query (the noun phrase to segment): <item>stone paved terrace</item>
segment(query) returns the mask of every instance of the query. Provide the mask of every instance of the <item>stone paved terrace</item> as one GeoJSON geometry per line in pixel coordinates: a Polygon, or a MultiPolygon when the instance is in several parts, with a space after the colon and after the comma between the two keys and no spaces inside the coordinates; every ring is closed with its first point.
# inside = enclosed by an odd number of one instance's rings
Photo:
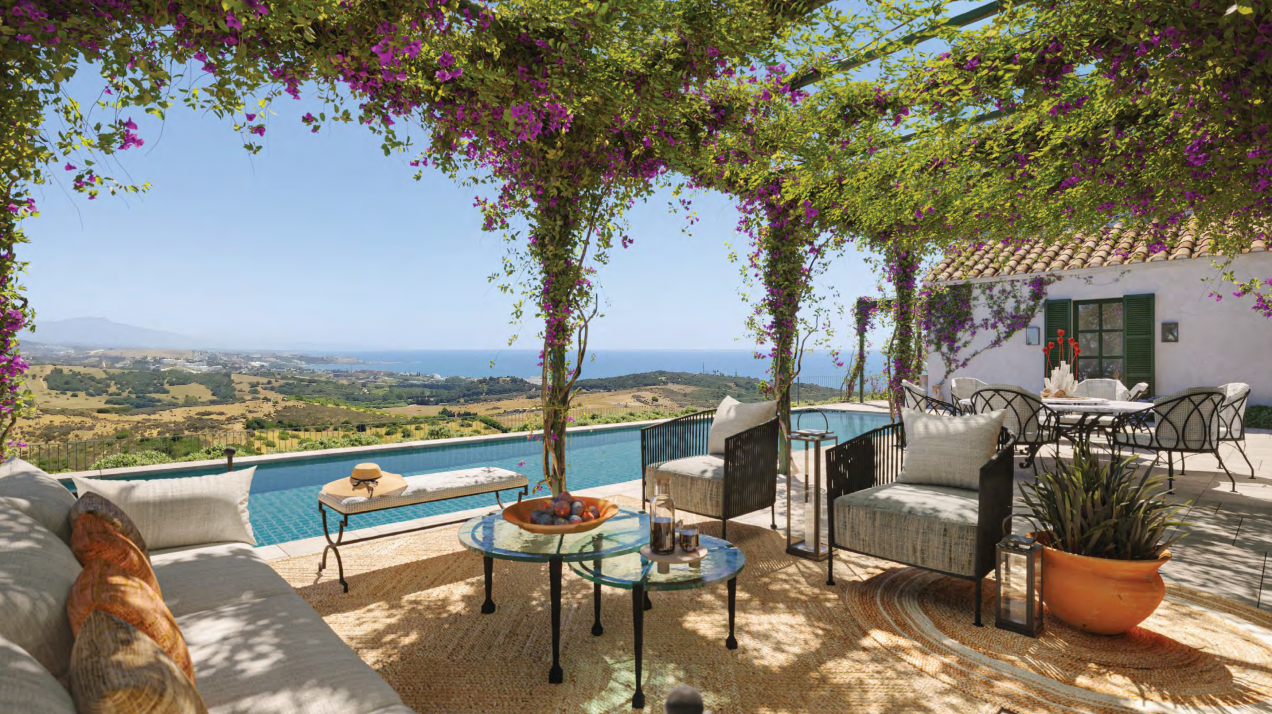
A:
{"type": "MultiPolygon", "coordinates": [[[[1190,523],[1189,534],[1172,548],[1173,560],[1160,572],[1169,581],[1219,594],[1272,612],[1272,519],[1272,431],[1254,429],[1248,433],[1246,452],[1256,472],[1252,480],[1249,467],[1231,445],[1225,443],[1220,452],[1236,480],[1236,493],[1212,456],[1188,456],[1186,475],[1176,474],[1174,500],[1188,504],[1179,516],[1190,523]]],[[[347,532],[345,539],[449,522],[489,512],[490,507],[347,532]]],[[[321,538],[312,538],[260,548],[262,556],[271,559],[321,553],[325,541],[321,538]]],[[[630,481],[576,492],[580,495],[625,495],[640,498],[640,481],[630,481]]],[[[886,412],[886,403],[832,405],[824,408],[886,412]]],[[[803,497],[803,459],[797,455],[793,499],[803,497]]],[[[785,491],[787,484],[779,480],[777,519],[780,528],[785,526],[785,491]]],[[[763,510],[737,520],[768,527],[769,513],[763,510]]],[[[1032,470],[1020,468],[1018,460],[1016,474],[1018,482],[1032,481],[1032,470]]],[[[794,509],[795,527],[802,527],[802,509],[794,509]]],[[[1145,466],[1152,462],[1152,456],[1139,456],[1139,463],[1145,466]]],[[[1027,524],[1017,517],[1016,529],[1023,532],[1027,524]]],[[[1071,449],[1062,445],[1061,458],[1071,456],[1071,449]]],[[[1043,468],[1051,461],[1051,453],[1044,451],[1043,468]]],[[[1164,461],[1156,470],[1165,475],[1164,461]]],[[[1017,495],[1017,512],[1024,510],[1017,495]]]]}

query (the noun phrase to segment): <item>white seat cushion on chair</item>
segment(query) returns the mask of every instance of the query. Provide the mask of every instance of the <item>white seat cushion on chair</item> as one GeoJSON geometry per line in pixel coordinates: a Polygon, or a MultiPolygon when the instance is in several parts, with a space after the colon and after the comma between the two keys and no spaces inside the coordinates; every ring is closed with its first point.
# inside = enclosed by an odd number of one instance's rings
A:
{"type": "Polygon", "coordinates": [[[725,463],[723,457],[708,454],[683,458],[654,465],[648,467],[645,480],[646,496],[652,499],[658,475],[666,475],[670,481],[670,492],[676,507],[697,514],[715,517],[722,517],[724,506],[723,500],[724,488],[725,463]]]}
{"type": "Polygon", "coordinates": [[[974,490],[917,484],[892,483],[847,494],[834,500],[835,544],[886,559],[958,575],[974,575],[979,502],[979,492],[974,490]]]}
{"type": "Polygon", "coordinates": [[[716,411],[708,437],[708,454],[725,455],[726,440],[730,437],[774,419],[777,413],[777,401],[744,404],[731,397],[725,397],[716,411]]]}
{"type": "Polygon", "coordinates": [[[898,477],[899,482],[979,490],[980,468],[993,456],[1004,419],[1004,411],[998,411],[966,416],[944,416],[927,414],[916,410],[902,409],[906,443],[903,469],[898,477]]]}

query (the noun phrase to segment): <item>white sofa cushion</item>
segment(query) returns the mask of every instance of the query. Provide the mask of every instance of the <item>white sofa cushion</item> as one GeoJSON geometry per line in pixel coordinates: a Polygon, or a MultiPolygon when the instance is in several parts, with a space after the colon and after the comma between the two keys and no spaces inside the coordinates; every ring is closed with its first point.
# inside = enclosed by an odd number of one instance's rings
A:
{"type": "Polygon", "coordinates": [[[152,553],[152,564],[164,595],[165,604],[176,617],[232,604],[251,601],[293,591],[290,585],[256,553],[256,549],[244,543],[232,542],[189,548],[172,549],[152,553]]]}
{"type": "Polygon", "coordinates": [[[292,591],[251,602],[237,603],[177,618],[194,660],[196,680],[210,714],[368,714],[403,704],[400,698],[386,682],[337,636],[303,599],[292,591]]]}
{"type": "Polygon", "coordinates": [[[242,542],[255,545],[249,518],[248,501],[255,466],[244,470],[207,476],[145,480],[125,480],[72,477],[78,492],[94,492],[112,501],[134,521],[151,550],[224,542],[242,542]]]}
{"type": "Polygon", "coordinates": [[[708,437],[708,453],[724,456],[727,438],[776,418],[777,412],[777,401],[744,404],[731,397],[726,396],[716,411],[708,437]]]}
{"type": "Polygon", "coordinates": [[[928,414],[916,410],[901,409],[905,435],[904,467],[898,477],[898,482],[978,490],[980,470],[993,455],[1004,420],[1004,411],[998,411],[966,416],[948,416],[928,414]]]}
{"type": "Polygon", "coordinates": [[[0,630],[0,636],[28,652],[55,677],[62,677],[68,670],[73,638],[66,612],[67,598],[81,568],[70,548],[54,533],[29,516],[11,507],[0,505],[0,630]]]}
{"type": "Polygon", "coordinates": [[[76,710],[70,695],[58,680],[43,666],[22,648],[4,638],[0,638],[0,708],[0,712],[9,712],[25,714],[75,714],[76,710]]]}
{"type": "Polygon", "coordinates": [[[11,506],[31,517],[69,544],[71,532],[67,516],[75,501],[74,495],[56,479],[37,467],[21,459],[11,458],[0,465],[0,504],[11,506]]]}

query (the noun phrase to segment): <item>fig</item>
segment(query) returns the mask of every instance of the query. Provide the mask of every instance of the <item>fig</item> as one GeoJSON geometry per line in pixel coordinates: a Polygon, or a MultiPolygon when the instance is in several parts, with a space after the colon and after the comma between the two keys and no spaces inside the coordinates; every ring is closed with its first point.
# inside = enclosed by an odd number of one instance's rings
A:
{"type": "Polygon", "coordinates": [[[557,501],[554,507],[555,514],[560,517],[565,517],[571,515],[571,507],[566,501],[557,501]]]}

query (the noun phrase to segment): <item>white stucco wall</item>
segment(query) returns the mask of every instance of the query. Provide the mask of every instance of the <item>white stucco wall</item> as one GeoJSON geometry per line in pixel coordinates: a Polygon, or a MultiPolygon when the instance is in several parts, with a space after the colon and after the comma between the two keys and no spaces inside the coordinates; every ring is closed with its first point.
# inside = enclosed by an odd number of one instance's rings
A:
{"type": "MultiPolygon", "coordinates": [[[[1252,386],[1251,403],[1272,405],[1272,321],[1251,309],[1251,299],[1233,299],[1231,284],[1201,282],[1204,277],[1219,277],[1210,260],[1205,258],[1059,272],[1063,279],[1049,287],[1048,298],[1083,300],[1114,298],[1128,294],[1155,293],[1155,349],[1156,393],[1162,395],[1197,386],[1213,386],[1229,382],[1246,382],[1252,386]],[[1180,342],[1160,343],[1160,322],[1179,322],[1180,342]],[[1218,303],[1207,295],[1214,289],[1228,296],[1218,303]]],[[[948,377],[971,376],[990,383],[1011,383],[1036,391],[1042,388],[1042,355],[1039,347],[1027,345],[1024,329],[1000,347],[983,352],[955,374],[946,375],[943,361],[933,353],[928,360],[929,384],[941,384],[942,398],[949,399],[948,377]]],[[[1239,279],[1272,277],[1272,252],[1243,255],[1232,264],[1239,279]]],[[[968,354],[988,343],[992,337],[981,334],[963,354],[968,354]]],[[[1045,328],[1041,309],[1029,324],[1045,328]]],[[[991,278],[970,281],[974,284],[996,280],[991,278]]],[[[979,307],[975,319],[985,317],[979,307]]]]}

